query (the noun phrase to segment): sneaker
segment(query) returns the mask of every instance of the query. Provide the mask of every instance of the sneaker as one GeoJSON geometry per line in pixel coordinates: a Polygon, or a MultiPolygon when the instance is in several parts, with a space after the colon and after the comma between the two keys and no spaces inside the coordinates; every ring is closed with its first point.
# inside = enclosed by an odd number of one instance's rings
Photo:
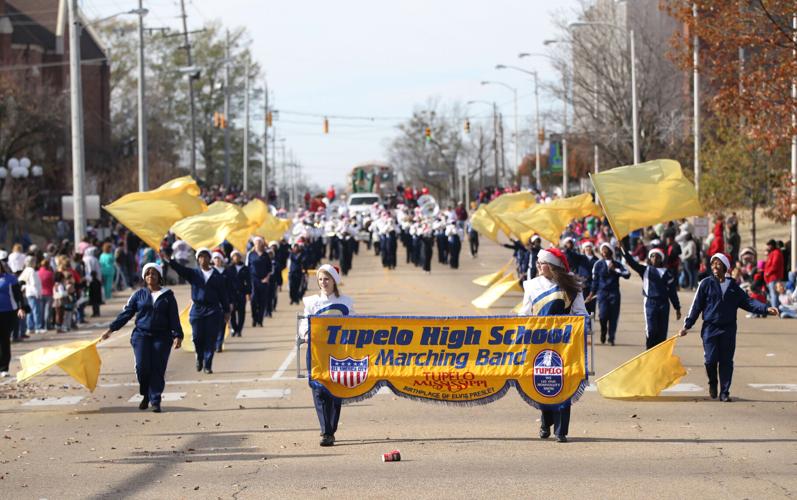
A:
{"type": "Polygon", "coordinates": [[[550,437],[551,433],[549,428],[541,427],[539,431],[539,435],[540,439],[547,439],[550,437]]]}
{"type": "Polygon", "coordinates": [[[329,447],[334,445],[335,440],[334,435],[325,434],[322,437],[319,444],[323,447],[329,447]]]}
{"type": "Polygon", "coordinates": [[[713,400],[717,399],[718,395],[718,391],[717,386],[716,384],[709,384],[709,390],[710,398],[713,400]]]}
{"type": "Polygon", "coordinates": [[[161,407],[159,403],[157,404],[153,404],[152,407],[152,411],[155,413],[161,413],[161,407]]]}
{"type": "Polygon", "coordinates": [[[208,374],[212,374],[213,372],[211,368],[206,367],[205,369],[204,367],[204,373],[208,374]]]}
{"type": "Polygon", "coordinates": [[[559,443],[567,443],[568,441],[566,436],[562,435],[558,436],[556,436],[556,441],[559,443]]]}
{"type": "Polygon", "coordinates": [[[149,398],[148,396],[144,396],[138,407],[140,410],[144,410],[148,408],[149,404],[149,398]]]}
{"type": "Polygon", "coordinates": [[[734,401],[732,399],[727,392],[725,392],[720,394],[720,401],[725,402],[730,402],[734,401]]]}

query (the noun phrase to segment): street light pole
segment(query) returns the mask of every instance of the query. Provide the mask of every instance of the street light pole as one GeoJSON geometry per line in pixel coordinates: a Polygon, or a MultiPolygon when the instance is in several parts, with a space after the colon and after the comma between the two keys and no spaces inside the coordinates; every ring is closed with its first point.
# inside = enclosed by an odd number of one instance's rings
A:
{"type": "Polygon", "coordinates": [[[482,81],[480,85],[490,85],[490,84],[503,86],[513,92],[514,105],[515,121],[514,119],[515,133],[514,145],[515,151],[515,169],[517,169],[519,162],[519,146],[518,148],[519,140],[518,120],[517,105],[517,89],[505,83],[497,81],[482,81]]]}
{"type": "MultiPolygon", "coordinates": [[[[693,38],[693,107],[694,161],[694,182],[696,191],[699,193],[701,172],[700,161],[700,118],[699,95],[699,73],[698,69],[699,61],[699,38],[695,30],[693,38]]],[[[697,22],[698,12],[696,3],[693,3],[693,14],[695,25],[697,22]]]]}
{"type": "Polygon", "coordinates": [[[230,142],[229,125],[230,99],[229,82],[230,70],[229,66],[230,60],[230,37],[229,30],[227,30],[225,44],[225,62],[224,85],[224,117],[226,124],[224,131],[224,185],[228,190],[231,182],[230,177],[230,142]]]}
{"type": "MultiPolygon", "coordinates": [[[[791,190],[790,194],[791,202],[791,254],[790,256],[792,273],[797,269],[797,135],[793,130],[791,145],[791,190]]],[[[793,44],[797,44],[797,13],[792,17],[793,40],[793,44]]],[[[792,79],[791,93],[792,101],[797,100],[797,83],[792,79]]],[[[797,130],[797,117],[792,111],[792,128],[797,130]]],[[[797,49],[792,48],[793,58],[797,58],[797,49]]]]}
{"type": "MultiPolygon", "coordinates": [[[[195,113],[194,90],[193,82],[194,78],[193,74],[188,74],[190,117],[190,133],[191,137],[190,152],[190,167],[191,177],[195,180],[197,179],[196,166],[196,136],[195,113]]],[[[193,67],[191,51],[191,47],[189,42],[187,26],[187,17],[185,9],[185,0],[180,1],[181,6],[183,30],[184,46],[187,57],[187,67],[193,67]]]]}
{"type": "Polygon", "coordinates": [[[144,191],[148,190],[148,151],[146,125],[147,115],[145,97],[145,66],[144,27],[143,20],[146,12],[143,7],[143,0],[139,0],[138,5],[138,34],[139,38],[138,57],[138,168],[138,185],[139,191],[144,191]]]}
{"type": "Polygon", "coordinates": [[[249,142],[249,95],[250,91],[249,86],[250,85],[249,72],[250,61],[248,56],[245,63],[245,84],[244,107],[245,120],[244,124],[243,141],[243,171],[242,175],[243,179],[243,191],[248,192],[248,180],[249,158],[248,144],[249,142]]]}
{"type": "Polygon", "coordinates": [[[264,95],[265,99],[264,108],[264,135],[263,156],[263,160],[261,168],[261,197],[268,199],[267,198],[267,184],[268,162],[268,145],[269,139],[268,128],[268,114],[269,110],[268,95],[268,84],[264,79],[264,95]]]}
{"type": "Polygon", "coordinates": [[[636,63],[635,52],[634,29],[629,30],[630,46],[631,68],[632,104],[632,117],[633,139],[633,145],[634,165],[639,164],[640,160],[639,146],[638,139],[639,135],[638,126],[638,110],[636,90],[636,80],[635,71],[636,63]]]}
{"type": "Polygon", "coordinates": [[[567,145],[568,123],[567,119],[568,113],[568,107],[567,105],[569,96],[567,75],[566,72],[563,78],[564,92],[565,93],[564,100],[564,110],[563,114],[564,124],[564,129],[562,139],[562,197],[564,198],[568,196],[568,162],[567,153],[568,149],[567,145]]]}
{"type": "Polygon", "coordinates": [[[84,137],[80,47],[81,29],[78,13],[77,0],[68,0],[69,36],[70,99],[72,160],[74,243],[76,246],[85,235],[86,228],[84,182],[84,137]]]}
{"type": "Polygon", "coordinates": [[[539,103],[538,82],[538,75],[536,71],[534,71],[534,84],[535,106],[535,127],[536,129],[534,134],[535,150],[535,165],[536,187],[538,193],[542,191],[541,174],[541,147],[539,135],[541,130],[540,125],[539,103]]]}

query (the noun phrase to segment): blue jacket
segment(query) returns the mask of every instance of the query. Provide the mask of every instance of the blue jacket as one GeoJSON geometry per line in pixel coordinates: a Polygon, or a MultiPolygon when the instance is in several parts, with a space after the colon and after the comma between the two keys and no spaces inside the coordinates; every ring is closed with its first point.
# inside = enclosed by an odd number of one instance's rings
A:
{"type": "Polygon", "coordinates": [[[605,259],[600,259],[593,265],[591,292],[597,295],[598,299],[607,298],[619,299],[620,295],[619,278],[629,279],[630,274],[626,268],[618,261],[613,261],[615,268],[612,272],[609,269],[605,259]]]}
{"type": "Polygon", "coordinates": [[[212,274],[206,283],[202,270],[195,268],[189,268],[180,264],[174,260],[170,260],[170,264],[180,276],[191,285],[191,296],[193,303],[190,314],[190,318],[198,318],[211,316],[217,313],[227,313],[229,309],[229,298],[224,277],[216,270],[212,268],[212,274]]]}
{"type": "Polygon", "coordinates": [[[172,291],[166,288],[153,303],[151,291],[145,287],[134,292],[121,312],[108,328],[112,331],[119,331],[134,315],[136,316],[134,333],[150,336],[170,336],[174,338],[183,338],[183,332],[180,322],[177,301],[172,291]]]}
{"type": "Polygon", "coordinates": [[[753,299],[744,292],[734,280],[726,278],[730,283],[723,296],[720,283],[714,276],[710,276],[700,281],[691,307],[685,319],[684,327],[689,330],[697,320],[698,316],[702,313],[703,321],[700,337],[707,338],[726,333],[732,335],[736,335],[737,325],[737,309],[741,308],[751,313],[763,315],[767,315],[767,306],[753,299]]]}
{"type": "Polygon", "coordinates": [[[0,312],[15,312],[22,307],[22,298],[18,280],[14,274],[0,272],[0,312]]]}
{"type": "Polygon", "coordinates": [[[256,286],[263,285],[262,280],[271,274],[273,269],[272,260],[267,251],[264,251],[262,255],[253,250],[247,255],[247,263],[249,268],[252,286],[253,288],[256,286]]]}
{"type": "Polygon", "coordinates": [[[251,289],[251,281],[249,268],[242,264],[240,270],[236,269],[236,264],[232,264],[226,268],[224,273],[232,286],[231,289],[230,300],[244,300],[246,295],[250,293],[251,289]]]}
{"type": "Polygon", "coordinates": [[[633,257],[627,256],[626,261],[632,269],[636,271],[643,280],[643,295],[646,299],[646,305],[657,306],[666,306],[669,300],[677,311],[681,308],[677,292],[676,281],[669,269],[661,268],[664,272],[661,275],[658,270],[653,266],[642,265],[636,261],[633,257]]]}
{"type": "Polygon", "coordinates": [[[592,288],[593,279],[592,278],[592,273],[594,266],[598,261],[599,259],[593,256],[583,255],[576,269],[570,268],[575,274],[584,280],[584,290],[590,291],[592,288]]]}
{"type": "Polygon", "coordinates": [[[305,252],[304,250],[298,253],[291,253],[289,257],[290,264],[289,275],[296,276],[302,275],[305,271],[305,252]]]}

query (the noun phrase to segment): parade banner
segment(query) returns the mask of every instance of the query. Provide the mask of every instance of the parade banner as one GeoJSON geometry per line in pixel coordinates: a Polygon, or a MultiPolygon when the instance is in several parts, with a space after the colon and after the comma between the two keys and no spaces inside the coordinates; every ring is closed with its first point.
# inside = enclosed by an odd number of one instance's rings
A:
{"type": "Polygon", "coordinates": [[[672,337],[629,360],[596,380],[598,391],[603,397],[619,399],[641,397],[656,397],[665,389],[678,383],[687,373],[680,360],[673,352],[679,337],[672,337]]]}
{"type": "Polygon", "coordinates": [[[21,369],[16,375],[18,383],[25,381],[48,370],[54,366],[58,366],[74,379],[92,392],[95,390],[100,372],[101,360],[97,349],[97,345],[101,338],[93,340],[80,340],[52,347],[45,347],[34,350],[20,357],[21,369]]]}
{"type": "Polygon", "coordinates": [[[322,389],[346,402],[353,402],[372,396],[382,387],[389,387],[396,395],[418,400],[465,405],[484,404],[500,399],[513,385],[527,403],[538,408],[557,409],[577,400],[587,386],[585,319],[579,316],[419,317],[324,316],[309,316],[308,364],[310,385],[322,389]]]}
{"type": "Polygon", "coordinates": [[[173,224],[184,218],[204,212],[207,208],[205,202],[199,197],[200,188],[190,176],[173,179],[152,191],[129,193],[103,208],[157,252],[160,248],[162,240],[173,224]]]}
{"type": "Polygon", "coordinates": [[[662,159],[636,165],[620,167],[596,174],[589,174],[608,220],[617,238],[621,239],[637,228],[649,226],[666,221],[705,214],[694,186],[685,176],[678,161],[662,159]]]}

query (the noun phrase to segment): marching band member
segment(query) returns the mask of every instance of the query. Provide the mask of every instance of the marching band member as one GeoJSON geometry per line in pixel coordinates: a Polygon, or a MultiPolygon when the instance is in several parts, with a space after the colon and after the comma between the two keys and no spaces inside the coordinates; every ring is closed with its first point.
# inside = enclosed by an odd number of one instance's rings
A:
{"type": "MultiPolygon", "coordinates": [[[[317,281],[321,293],[303,299],[305,307],[304,314],[305,318],[300,325],[300,331],[306,341],[309,336],[309,323],[306,317],[313,315],[325,315],[334,314],[346,316],[353,314],[353,300],[347,296],[341,295],[338,289],[341,280],[340,275],[336,268],[328,264],[319,267],[317,271],[317,281]]],[[[313,386],[312,390],[314,403],[321,428],[321,435],[320,446],[333,446],[341,409],[341,400],[331,395],[321,386],[313,386]]]]}
{"type": "Polygon", "coordinates": [[[249,269],[243,262],[243,255],[237,250],[233,250],[231,254],[232,264],[226,269],[225,274],[230,280],[232,284],[232,295],[230,296],[231,310],[231,335],[241,337],[243,328],[245,323],[245,317],[246,303],[251,290],[251,281],[249,269]]]}
{"type": "Polygon", "coordinates": [[[640,264],[621,247],[621,251],[628,265],[639,274],[643,281],[642,291],[646,326],[646,350],[651,348],[667,339],[670,301],[676,312],[676,321],[681,319],[680,303],[677,295],[676,280],[671,271],[664,266],[665,254],[660,248],[652,248],[648,253],[649,266],[640,264]]]}
{"type": "Polygon", "coordinates": [[[614,251],[612,245],[605,242],[599,245],[603,259],[596,262],[592,270],[593,280],[591,291],[586,301],[589,302],[597,297],[597,303],[601,332],[601,345],[606,342],[608,332],[608,340],[613,347],[615,343],[615,338],[620,310],[620,293],[619,278],[630,279],[630,273],[620,262],[614,259],[614,251]]]}
{"type": "Polygon", "coordinates": [[[139,391],[143,398],[138,409],[145,410],[151,404],[154,412],[160,413],[162,393],[165,386],[165,374],[171,349],[180,349],[184,335],[180,323],[177,303],[172,290],[163,287],[162,267],[157,264],[149,263],[143,267],[142,276],[146,286],[133,293],[121,312],[102,335],[103,340],[109,338],[112,333],[118,331],[135,315],[135,325],[130,341],[134,350],[136,375],[139,383],[139,391]]]}
{"type": "Polygon", "coordinates": [[[254,247],[247,255],[247,264],[249,268],[252,287],[251,298],[251,309],[253,326],[262,326],[263,318],[267,311],[268,295],[268,285],[272,272],[272,261],[266,250],[265,240],[258,236],[253,239],[254,247]]]}
{"type": "MultiPolygon", "coordinates": [[[[594,254],[594,246],[591,240],[584,240],[581,244],[584,259],[581,260],[579,268],[575,270],[576,274],[581,277],[584,284],[584,290],[591,291],[592,283],[592,270],[599,259],[594,254]]],[[[591,316],[595,313],[595,301],[590,301],[586,303],[586,309],[591,316]]]]}
{"type": "MultiPolygon", "coordinates": [[[[232,302],[234,295],[234,283],[231,277],[226,271],[224,255],[218,251],[213,251],[211,255],[212,257],[213,268],[222,276],[230,304],[228,311],[231,315],[232,309],[232,302]]],[[[227,323],[226,321],[221,327],[218,332],[215,343],[216,352],[220,354],[223,350],[223,346],[227,323]]]]}
{"type": "Polygon", "coordinates": [[[758,315],[778,315],[778,310],[755,300],[748,296],[734,280],[727,276],[730,266],[730,262],[726,254],[716,253],[709,258],[712,275],[703,279],[699,284],[690,309],[679,335],[684,336],[696,323],[698,317],[702,312],[703,322],[701,329],[701,337],[704,349],[704,360],[708,377],[710,398],[716,399],[718,395],[718,373],[719,375],[719,396],[721,401],[726,402],[732,401],[729,394],[733,371],[733,361],[736,343],[737,324],[736,315],[739,308],[758,315]]]}
{"type": "Polygon", "coordinates": [[[448,258],[451,269],[458,269],[459,265],[459,257],[461,249],[463,235],[462,230],[456,222],[452,221],[445,227],[445,234],[447,238],[448,258]]]}
{"type": "MultiPolygon", "coordinates": [[[[566,256],[557,248],[539,250],[536,266],[538,273],[536,277],[523,283],[524,297],[518,316],[580,315],[588,316],[584,303],[581,280],[570,272],[566,256]]],[[[547,439],[551,434],[550,427],[554,426],[554,433],[558,442],[563,443],[567,441],[570,417],[570,402],[554,408],[545,408],[541,410],[541,424],[539,435],[541,439],[547,439]]]]}
{"type": "MultiPolygon", "coordinates": [[[[190,312],[189,318],[192,328],[192,335],[197,358],[196,365],[197,371],[204,370],[208,374],[212,374],[212,364],[215,351],[215,344],[219,329],[229,322],[229,302],[225,280],[211,265],[211,252],[206,248],[200,248],[196,253],[196,259],[199,265],[198,269],[189,268],[175,261],[171,261],[171,265],[179,275],[191,285],[191,296],[193,303],[190,312]]],[[[168,257],[162,254],[161,258],[168,261],[168,257]]]]}

